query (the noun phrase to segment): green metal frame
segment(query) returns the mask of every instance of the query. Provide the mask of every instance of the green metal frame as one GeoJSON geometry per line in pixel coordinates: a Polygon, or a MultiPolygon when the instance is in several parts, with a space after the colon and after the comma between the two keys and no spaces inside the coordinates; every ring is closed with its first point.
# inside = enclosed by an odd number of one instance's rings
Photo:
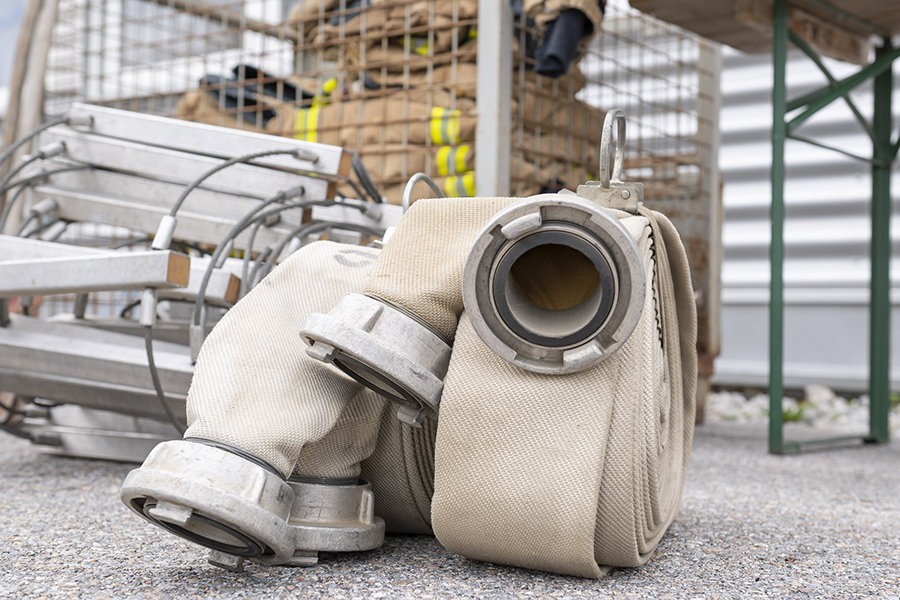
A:
{"type": "MultiPolygon", "coordinates": [[[[890,267],[891,168],[900,148],[900,134],[895,142],[891,143],[892,64],[900,55],[900,48],[893,47],[889,36],[881,35],[882,45],[877,48],[875,60],[858,72],[842,80],[835,79],[814,50],[788,28],[788,0],[774,0],[773,43],[774,81],[773,89],[771,243],[770,253],[771,267],[769,326],[769,390],[770,406],[769,429],[769,452],[779,454],[799,452],[804,447],[857,440],[870,443],[885,443],[889,441],[890,378],[890,267]],[[869,435],[835,437],[801,442],[785,443],[783,433],[783,407],[784,285],[783,274],[784,252],[784,221],[785,143],[788,138],[812,144],[870,163],[872,171],[871,234],[869,421],[869,435]],[[871,159],[794,134],[796,128],[817,112],[839,98],[843,98],[872,141],[873,150],[871,159]],[[786,99],[786,61],[789,41],[805,53],[820,69],[829,81],[827,86],[790,101],[786,99]],[[850,91],[869,79],[874,79],[874,116],[871,124],[866,121],[849,95],[850,91]],[[788,113],[802,112],[787,120],[788,113]]],[[[844,15],[856,23],[864,23],[873,34],[878,31],[874,25],[866,24],[853,15],[844,15]]]]}

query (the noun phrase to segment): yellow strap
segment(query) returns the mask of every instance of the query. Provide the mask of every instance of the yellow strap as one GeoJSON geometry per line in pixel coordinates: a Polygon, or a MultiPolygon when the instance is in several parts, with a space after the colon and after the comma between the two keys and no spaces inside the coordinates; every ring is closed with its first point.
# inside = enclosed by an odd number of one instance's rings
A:
{"type": "Polygon", "coordinates": [[[475,197],[475,187],[474,172],[469,172],[460,176],[448,177],[445,181],[444,188],[448,197],[475,197]]]}
{"type": "Polygon", "coordinates": [[[430,51],[430,45],[426,37],[404,37],[404,47],[421,56],[428,56],[430,51]]]}
{"type": "Polygon", "coordinates": [[[445,181],[444,186],[444,190],[447,196],[451,198],[458,197],[457,177],[448,177],[445,181]]]}
{"type": "Polygon", "coordinates": [[[432,143],[439,144],[457,144],[459,141],[459,115],[461,114],[459,110],[451,110],[440,107],[433,107],[431,112],[432,118],[430,124],[432,143]]]}
{"type": "Polygon", "coordinates": [[[317,132],[319,113],[321,105],[317,104],[313,104],[310,108],[299,110],[295,117],[295,139],[311,142],[317,142],[317,132]]]}
{"type": "Polygon", "coordinates": [[[441,146],[438,151],[436,156],[438,175],[445,176],[450,173],[450,158],[453,148],[450,146],[441,146]]]}
{"type": "Polygon", "coordinates": [[[462,176],[463,183],[465,187],[466,195],[469,197],[475,197],[476,193],[475,186],[474,172],[469,172],[462,176]]]}
{"type": "Polygon", "coordinates": [[[469,153],[471,149],[471,145],[462,145],[457,148],[456,155],[456,173],[465,173],[467,169],[466,168],[466,160],[469,153]]]}
{"type": "Polygon", "coordinates": [[[458,146],[441,146],[438,151],[436,157],[437,167],[439,175],[444,176],[453,174],[464,173],[467,171],[466,164],[467,155],[471,149],[471,145],[462,145],[458,146]]]}

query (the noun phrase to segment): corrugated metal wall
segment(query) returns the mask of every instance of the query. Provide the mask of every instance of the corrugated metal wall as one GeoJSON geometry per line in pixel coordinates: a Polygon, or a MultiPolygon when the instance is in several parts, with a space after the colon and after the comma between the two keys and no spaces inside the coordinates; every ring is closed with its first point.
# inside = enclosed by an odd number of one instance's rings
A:
{"type": "MultiPolygon", "coordinates": [[[[869,201],[871,186],[868,164],[790,139],[787,144],[785,302],[785,380],[790,387],[816,382],[849,391],[867,389],[868,367],[869,201]]],[[[725,48],[723,69],[720,162],[724,184],[722,353],[716,363],[715,383],[765,386],[767,380],[770,166],[772,60],[770,55],[750,56],[725,48]]],[[[870,157],[871,143],[843,101],[837,101],[798,129],[796,133],[870,157]]],[[[900,231],[894,216],[892,279],[892,387],[900,390],[900,244],[900,231]]],[[[827,81],[803,54],[791,53],[788,69],[788,98],[822,86],[827,81]]],[[[873,103],[870,84],[855,91],[852,96],[865,116],[871,118],[873,103]]],[[[838,79],[855,72],[856,67],[833,61],[825,61],[838,79]]],[[[894,65],[894,115],[900,114],[900,65],[894,65]]],[[[895,206],[900,196],[900,178],[894,176],[892,189],[895,206]]]]}

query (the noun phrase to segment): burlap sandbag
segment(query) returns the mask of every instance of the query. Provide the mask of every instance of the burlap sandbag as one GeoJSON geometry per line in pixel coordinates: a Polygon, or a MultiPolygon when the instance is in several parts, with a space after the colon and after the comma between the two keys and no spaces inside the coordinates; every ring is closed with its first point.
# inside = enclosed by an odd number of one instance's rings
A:
{"type": "MultiPolygon", "coordinates": [[[[348,71],[366,69],[374,72],[373,79],[378,78],[383,70],[389,73],[403,73],[407,68],[412,72],[425,71],[429,66],[434,68],[452,63],[475,63],[477,59],[477,39],[458,41],[457,52],[452,52],[452,46],[442,50],[437,49],[438,43],[427,46],[427,38],[416,37],[412,41],[412,48],[407,52],[403,38],[378,39],[367,42],[364,52],[360,50],[360,44],[355,42],[349,43],[345,55],[345,64],[348,71]]],[[[445,42],[443,37],[451,34],[443,30],[442,35],[436,36],[436,42],[445,42]]]]}
{"type": "MultiPolygon", "coordinates": [[[[416,0],[406,3],[389,2],[385,0],[372,0],[372,5],[360,11],[354,9],[348,10],[347,18],[343,18],[335,12],[319,13],[316,1],[292,10],[288,23],[301,30],[307,43],[321,45],[325,60],[338,60],[348,55],[339,48],[349,42],[357,41],[364,37],[373,39],[405,36],[409,29],[427,27],[433,32],[433,53],[445,52],[451,48],[454,34],[459,43],[467,38],[468,27],[465,23],[477,17],[477,0],[460,0],[453,2],[437,2],[433,0],[416,0]]],[[[329,0],[326,11],[337,11],[338,5],[329,0]]]]}
{"type": "MultiPolygon", "coordinates": [[[[544,159],[539,163],[533,162],[537,158],[530,158],[517,150],[511,155],[511,186],[518,196],[527,196],[536,194],[543,190],[557,191],[563,188],[573,190],[586,181],[596,178],[593,170],[557,160],[551,161],[544,159]]],[[[432,179],[446,197],[474,197],[477,192],[477,174],[474,170],[445,176],[433,175],[432,179]]],[[[409,176],[385,180],[377,177],[379,171],[372,171],[383,195],[390,204],[401,204],[403,195],[409,176]]],[[[413,188],[410,197],[411,203],[421,199],[438,197],[429,185],[420,183],[413,188]]],[[[462,157],[475,155],[473,150],[462,157]]]]}
{"type": "MultiPolygon", "coordinates": [[[[184,120],[251,131],[264,132],[266,124],[262,118],[257,121],[254,113],[249,113],[255,118],[253,122],[246,120],[242,115],[238,115],[236,108],[224,108],[205,90],[187,90],[177,104],[175,110],[175,117],[184,120]]],[[[260,109],[273,108],[272,106],[260,107],[260,109]]]]}
{"type": "Polygon", "coordinates": [[[359,153],[367,170],[378,181],[383,181],[408,179],[412,175],[419,172],[434,173],[438,175],[459,175],[470,172],[474,169],[474,144],[464,144],[451,146],[407,145],[392,144],[390,145],[369,145],[360,149],[359,153]]]}
{"type": "Polygon", "coordinates": [[[397,94],[363,101],[355,100],[314,106],[306,109],[281,111],[280,119],[273,119],[267,128],[268,132],[292,137],[302,140],[354,148],[375,144],[420,144],[451,145],[474,140],[477,118],[474,114],[410,101],[397,94]]]}
{"type": "MultiPolygon", "coordinates": [[[[453,91],[460,97],[476,98],[477,94],[477,65],[473,63],[463,62],[456,65],[443,65],[435,67],[430,73],[426,71],[413,72],[408,75],[401,73],[382,73],[376,70],[368,71],[370,78],[378,84],[391,87],[430,85],[438,85],[453,91]]],[[[556,93],[558,101],[564,93],[571,97],[586,85],[586,79],[577,66],[573,65],[566,75],[555,79],[541,76],[530,70],[519,71],[517,67],[513,79],[513,102],[528,101],[525,97],[531,89],[543,89],[547,95],[556,93]]],[[[534,115],[536,111],[526,103],[525,108],[529,114],[534,115]]]]}
{"type": "Polygon", "coordinates": [[[353,100],[375,101],[385,97],[406,98],[411,102],[419,103],[429,106],[455,110],[459,110],[464,113],[475,112],[476,104],[474,99],[455,96],[447,89],[437,86],[424,85],[404,90],[385,88],[377,90],[360,90],[359,80],[349,74],[343,80],[343,88],[340,94],[336,92],[329,98],[329,102],[337,102],[353,100]]]}

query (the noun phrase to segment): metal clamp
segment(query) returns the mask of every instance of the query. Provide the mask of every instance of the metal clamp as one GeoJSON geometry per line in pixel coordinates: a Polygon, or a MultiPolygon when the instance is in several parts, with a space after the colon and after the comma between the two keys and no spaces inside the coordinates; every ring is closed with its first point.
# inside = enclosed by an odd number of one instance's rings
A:
{"type": "Polygon", "coordinates": [[[143,518],[181,537],[211,549],[209,563],[234,571],[242,571],[245,558],[271,565],[306,566],[317,564],[319,551],[364,551],[380,547],[384,542],[385,522],[374,515],[374,497],[370,485],[365,482],[334,485],[284,480],[251,456],[229,451],[216,445],[186,441],[170,441],[158,445],[149,455],[142,466],[128,475],[119,494],[123,502],[143,518]]]}
{"type": "Polygon", "coordinates": [[[635,328],[643,308],[645,277],[641,256],[635,243],[616,217],[601,207],[577,197],[546,194],[522,200],[497,213],[479,233],[466,260],[463,276],[463,298],[466,311],[475,330],[488,347],[504,359],[529,371],[546,374],[570,373],[587,368],[606,358],[621,346],[635,328]]]}
{"type": "Polygon", "coordinates": [[[347,485],[334,485],[288,480],[296,496],[289,523],[297,536],[297,544],[291,564],[298,566],[316,564],[318,551],[362,551],[376,549],[384,543],[385,524],[382,519],[374,516],[374,496],[370,484],[363,482],[347,485]]]}
{"type": "Polygon", "coordinates": [[[590,181],[577,187],[577,195],[606,207],[636,213],[639,205],[643,202],[643,184],[635,182],[624,183],[621,178],[624,161],[624,150],[626,142],[626,124],[624,112],[620,109],[613,109],[607,112],[604,122],[602,131],[600,153],[600,181],[590,181]],[[617,124],[617,142],[611,174],[610,173],[610,149],[614,124],[617,124]]]}
{"type": "Polygon", "coordinates": [[[449,343],[437,332],[407,311],[382,299],[352,293],[344,296],[328,314],[314,313],[310,315],[299,333],[308,344],[307,354],[317,360],[333,364],[362,384],[376,391],[399,405],[398,418],[409,425],[420,427],[425,416],[436,416],[443,387],[443,379],[448,367],[451,349],[449,343]]]}
{"type": "Polygon", "coordinates": [[[295,535],[288,522],[294,500],[293,490],[281,477],[257,464],[221,448],[188,441],[170,441],[157,445],[140,468],[130,472],[120,491],[120,497],[125,504],[143,518],[183,538],[210,548],[224,555],[243,558],[264,559],[270,562],[285,563],[291,559],[295,548],[295,535]]]}

